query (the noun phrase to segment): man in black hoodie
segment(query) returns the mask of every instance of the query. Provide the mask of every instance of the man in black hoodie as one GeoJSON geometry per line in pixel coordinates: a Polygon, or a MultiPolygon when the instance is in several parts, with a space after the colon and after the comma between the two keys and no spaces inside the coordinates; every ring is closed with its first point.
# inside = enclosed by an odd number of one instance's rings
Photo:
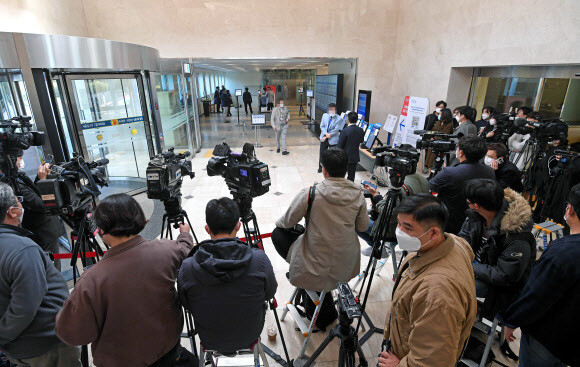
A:
{"type": "Polygon", "coordinates": [[[206,349],[227,352],[248,348],[256,341],[261,333],[265,321],[266,301],[274,297],[277,287],[277,282],[270,262],[264,251],[251,248],[235,237],[240,228],[240,211],[233,199],[225,198],[210,200],[206,207],[206,230],[212,239],[202,242],[191,251],[191,256],[184,261],[178,275],[178,290],[181,303],[193,315],[201,343],[206,349]]]}

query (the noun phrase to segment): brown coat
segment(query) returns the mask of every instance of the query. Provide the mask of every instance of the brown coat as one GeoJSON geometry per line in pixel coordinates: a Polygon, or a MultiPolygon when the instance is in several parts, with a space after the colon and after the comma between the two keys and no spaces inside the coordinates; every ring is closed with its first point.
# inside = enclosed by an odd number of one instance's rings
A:
{"type": "MultiPolygon", "coordinates": [[[[370,223],[365,199],[362,193],[361,186],[343,178],[327,178],[316,186],[316,192],[311,211],[309,226],[307,232],[299,237],[291,247],[286,260],[290,263],[290,283],[295,286],[309,290],[318,291],[335,289],[337,282],[349,281],[360,272],[360,244],[356,231],[366,231],[370,223]]],[[[282,228],[290,228],[301,221],[307,210],[309,188],[302,190],[295,198],[283,217],[277,221],[276,226],[282,228]]]]}
{"type": "Polygon", "coordinates": [[[390,337],[394,354],[401,360],[399,366],[453,367],[460,356],[475,320],[477,307],[474,278],[472,263],[474,255],[468,243],[463,239],[451,234],[446,233],[446,240],[435,248],[419,256],[416,252],[410,253],[401,265],[393,293],[392,304],[385,329],[385,338],[390,337]]]}
{"type": "Polygon", "coordinates": [[[175,283],[178,271],[182,262],[193,246],[192,236],[186,232],[178,236],[176,241],[166,240],[147,240],[139,236],[112,248],[106,253],[102,260],[85,272],[77,283],[73,291],[56,318],[56,335],[68,345],[81,345],[91,343],[94,365],[110,367],[147,366],[155,362],[174,347],[179,340],[183,324],[175,283]]]}
{"type": "MultiPolygon", "coordinates": [[[[435,131],[445,134],[452,134],[453,132],[453,123],[451,122],[445,124],[440,120],[438,120],[435,124],[432,130],[435,131]]],[[[429,149],[426,155],[425,162],[425,168],[430,168],[433,166],[433,162],[435,158],[435,154],[433,153],[431,149],[429,149]]]]}

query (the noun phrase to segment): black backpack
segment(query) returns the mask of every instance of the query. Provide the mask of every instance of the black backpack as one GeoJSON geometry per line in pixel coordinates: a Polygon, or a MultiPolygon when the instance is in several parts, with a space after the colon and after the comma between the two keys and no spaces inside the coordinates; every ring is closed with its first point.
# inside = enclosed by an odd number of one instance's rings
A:
{"type": "MultiPolygon", "coordinates": [[[[333,323],[338,317],[338,313],[335,307],[331,292],[326,292],[318,317],[315,323],[316,327],[322,331],[326,331],[326,327],[333,323]]],[[[301,316],[306,317],[311,321],[316,307],[304,289],[299,289],[294,302],[297,309],[301,316]]],[[[320,292],[316,293],[320,296],[320,292]]]]}

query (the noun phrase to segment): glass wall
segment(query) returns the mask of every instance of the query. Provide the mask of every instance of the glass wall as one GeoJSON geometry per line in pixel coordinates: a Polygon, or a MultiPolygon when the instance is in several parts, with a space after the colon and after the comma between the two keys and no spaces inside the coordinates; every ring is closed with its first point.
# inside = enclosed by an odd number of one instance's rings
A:
{"type": "MultiPolygon", "coordinates": [[[[165,145],[166,149],[174,147],[176,151],[185,150],[189,150],[189,142],[187,133],[185,105],[183,98],[183,91],[182,78],[181,74],[164,74],[155,76],[155,82],[156,86],[159,110],[165,145]]],[[[191,98],[189,92],[187,98],[191,98]]]]}

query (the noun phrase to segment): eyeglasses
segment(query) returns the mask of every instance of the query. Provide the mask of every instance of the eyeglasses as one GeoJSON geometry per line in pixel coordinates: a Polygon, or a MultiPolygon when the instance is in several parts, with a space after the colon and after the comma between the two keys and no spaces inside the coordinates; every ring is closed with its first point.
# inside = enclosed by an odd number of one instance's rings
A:
{"type": "Polygon", "coordinates": [[[23,196],[16,196],[17,201],[21,203],[23,202],[23,196]]]}

